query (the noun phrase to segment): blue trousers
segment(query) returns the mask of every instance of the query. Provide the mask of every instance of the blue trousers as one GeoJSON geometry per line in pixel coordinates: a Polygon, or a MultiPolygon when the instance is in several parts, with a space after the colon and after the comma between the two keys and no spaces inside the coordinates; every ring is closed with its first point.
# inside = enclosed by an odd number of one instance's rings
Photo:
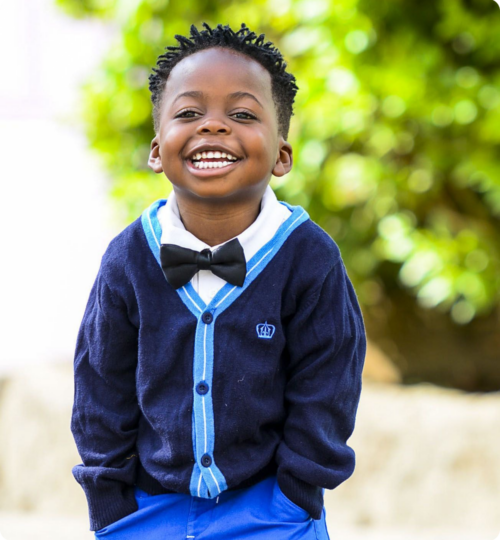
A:
{"type": "Polygon", "coordinates": [[[217,499],[205,499],[182,494],[149,495],[135,486],[135,495],[138,505],[137,511],[96,532],[94,537],[113,540],[251,540],[329,540],[325,519],[324,508],[320,520],[313,520],[306,511],[295,504],[286,497],[279,488],[276,477],[272,476],[248,488],[223,492],[217,499]]]}

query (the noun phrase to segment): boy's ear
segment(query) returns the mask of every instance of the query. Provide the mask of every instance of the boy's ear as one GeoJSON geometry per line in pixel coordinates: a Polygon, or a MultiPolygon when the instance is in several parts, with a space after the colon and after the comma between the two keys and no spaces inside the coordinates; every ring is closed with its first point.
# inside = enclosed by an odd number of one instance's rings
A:
{"type": "Polygon", "coordinates": [[[279,144],[279,150],[277,160],[272,172],[273,176],[279,177],[283,176],[288,173],[291,169],[293,164],[293,155],[292,146],[286,141],[281,136],[279,144]]]}
{"type": "Polygon", "coordinates": [[[159,149],[158,134],[153,139],[151,143],[151,149],[148,161],[148,166],[156,173],[162,173],[163,171],[159,149]]]}

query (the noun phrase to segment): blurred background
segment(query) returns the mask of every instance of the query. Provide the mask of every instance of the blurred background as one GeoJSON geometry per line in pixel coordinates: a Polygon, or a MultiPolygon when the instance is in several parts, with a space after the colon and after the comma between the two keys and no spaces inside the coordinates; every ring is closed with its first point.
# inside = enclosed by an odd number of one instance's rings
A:
{"type": "Polygon", "coordinates": [[[190,24],[229,24],[236,31],[243,22],[280,48],[299,87],[289,140],[295,151],[292,173],[271,182],[279,199],[302,206],[337,241],[362,306],[369,342],[357,427],[350,443],[358,455],[354,477],[325,496],[330,536],[348,540],[413,539],[493,540],[500,530],[500,37],[500,9],[493,0],[437,0],[433,2],[342,0],[173,1],[163,0],[18,0],[0,5],[0,147],[2,154],[0,214],[2,246],[0,379],[0,531],[7,540],[90,539],[85,496],[70,471],[80,461],[69,428],[73,395],[72,360],[77,331],[102,255],[110,239],[154,200],[168,196],[169,182],[146,167],[153,130],[147,77],[166,46],[177,45],[174,34],[189,35],[190,24]]]}

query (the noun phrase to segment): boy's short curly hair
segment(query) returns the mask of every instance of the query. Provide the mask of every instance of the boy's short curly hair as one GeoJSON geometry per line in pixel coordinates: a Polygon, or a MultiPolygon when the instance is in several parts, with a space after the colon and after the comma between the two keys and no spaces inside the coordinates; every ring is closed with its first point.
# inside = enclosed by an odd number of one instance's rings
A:
{"type": "Polygon", "coordinates": [[[175,65],[188,56],[202,50],[217,47],[229,49],[242,53],[257,61],[270,72],[272,95],[276,106],[278,125],[278,134],[287,139],[293,108],[294,99],[298,89],[295,77],[285,71],[287,65],[278,49],[269,41],[264,44],[265,34],[258,36],[242,23],[239,31],[235,32],[228,25],[224,26],[220,24],[212,30],[205,22],[201,24],[207,29],[200,32],[193,24],[190,29],[191,33],[190,39],[180,35],[174,35],[181,46],[175,47],[166,47],[167,52],[158,57],[157,66],[149,77],[149,88],[152,94],[154,130],[158,133],[160,122],[160,110],[163,93],[170,73],[175,65]]]}

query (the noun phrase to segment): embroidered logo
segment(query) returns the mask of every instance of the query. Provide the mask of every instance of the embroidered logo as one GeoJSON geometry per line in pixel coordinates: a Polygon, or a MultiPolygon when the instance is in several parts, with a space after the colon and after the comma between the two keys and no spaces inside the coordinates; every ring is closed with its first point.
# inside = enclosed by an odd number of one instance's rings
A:
{"type": "Polygon", "coordinates": [[[262,324],[258,324],[256,327],[257,334],[259,338],[266,339],[271,339],[273,336],[275,332],[275,326],[273,325],[268,324],[267,321],[266,322],[262,324]]]}

